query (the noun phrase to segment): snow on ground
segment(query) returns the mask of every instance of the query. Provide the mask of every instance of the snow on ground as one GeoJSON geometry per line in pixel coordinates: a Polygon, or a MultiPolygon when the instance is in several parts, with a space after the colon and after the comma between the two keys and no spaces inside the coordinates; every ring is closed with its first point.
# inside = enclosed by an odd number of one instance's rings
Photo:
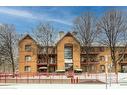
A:
{"type": "MultiPolygon", "coordinates": [[[[55,93],[57,95],[61,94],[62,95],[95,95],[121,95],[121,93],[126,93],[127,85],[127,73],[119,73],[118,76],[118,85],[117,83],[111,83],[111,86],[110,84],[110,80],[113,81],[111,82],[116,81],[117,76],[113,73],[107,75],[107,80],[108,80],[107,84],[29,84],[11,83],[0,83],[0,94],[1,93],[0,95],[51,95],[55,93]],[[3,89],[3,92],[1,92],[2,91],[3,89]],[[10,90],[12,91],[7,91],[10,90]]],[[[75,75],[74,77],[76,80],[77,76],[79,79],[98,79],[105,82],[106,80],[106,78],[105,73],[101,73],[97,74],[91,74],[88,76],[87,74],[75,75]]],[[[50,77],[44,76],[35,76],[33,77],[29,77],[29,79],[62,79],[71,79],[66,77],[68,76],[48,76],[50,77]]],[[[22,77],[22,79],[27,79],[27,77],[22,77]]]]}
{"type": "Polygon", "coordinates": [[[108,83],[107,87],[108,88],[106,88],[106,84],[5,84],[7,85],[3,84],[3,87],[1,83],[0,85],[1,85],[0,88],[1,89],[127,89],[127,85],[114,84],[113,83],[110,87],[108,83]]]}

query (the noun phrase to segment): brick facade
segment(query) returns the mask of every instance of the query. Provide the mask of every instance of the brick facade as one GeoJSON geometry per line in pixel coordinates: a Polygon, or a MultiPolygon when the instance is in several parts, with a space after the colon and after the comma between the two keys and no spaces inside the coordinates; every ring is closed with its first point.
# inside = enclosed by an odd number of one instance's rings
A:
{"type": "MultiPolygon", "coordinates": [[[[52,49],[55,51],[51,54],[49,54],[49,61],[52,61],[51,63],[49,62],[49,71],[52,72],[66,71],[65,64],[66,66],[65,57],[65,47],[67,46],[72,48],[72,60],[71,66],[72,64],[72,69],[73,71],[78,70],[82,70],[83,72],[87,72],[87,65],[85,61],[85,53],[83,50],[83,48],[75,37],[70,33],[68,33],[62,37],[56,44],[56,46],[52,46],[48,49],[50,50],[52,49]]],[[[47,64],[46,63],[38,52],[37,53],[38,46],[36,42],[31,36],[27,35],[22,39],[20,40],[19,45],[19,71],[20,73],[24,73],[28,71],[30,68],[30,72],[35,73],[40,72],[44,72],[47,70],[41,70],[38,68],[45,69],[46,69],[47,64]],[[31,46],[31,50],[30,51],[26,51],[25,48],[26,45],[30,45],[31,46]],[[41,62],[38,60],[42,60],[41,62]],[[27,59],[28,61],[25,60],[27,59]],[[27,57],[28,55],[28,59],[27,57]],[[26,67],[27,66],[29,67],[26,67]]],[[[89,63],[90,65],[90,71],[93,72],[105,72],[105,68],[108,68],[111,63],[111,58],[109,48],[105,47],[97,46],[93,46],[91,51],[90,54],[91,59],[89,63]]],[[[122,64],[123,65],[118,65],[118,71],[120,71],[123,69],[120,67],[127,65],[127,63],[125,60],[121,62],[122,64]]],[[[125,66],[124,68],[126,68],[125,66]]]]}

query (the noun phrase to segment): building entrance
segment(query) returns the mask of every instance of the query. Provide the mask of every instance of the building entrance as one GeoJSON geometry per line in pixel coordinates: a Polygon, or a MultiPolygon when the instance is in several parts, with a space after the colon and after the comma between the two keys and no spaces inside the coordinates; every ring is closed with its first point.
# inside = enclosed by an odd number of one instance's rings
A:
{"type": "Polygon", "coordinates": [[[67,71],[72,71],[73,69],[73,60],[72,62],[73,57],[73,53],[71,52],[73,52],[73,48],[72,45],[65,45],[64,50],[64,55],[65,69],[67,71]]]}
{"type": "Polygon", "coordinates": [[[121,66],[122,72],[126,73],[127,71],[127,65],[123,65],[121,66]]]}
{"type": "Polygon", "coordinates": [[[65,63],[65,70],[68,71],[73,71],[73,63],[65,63]]]}

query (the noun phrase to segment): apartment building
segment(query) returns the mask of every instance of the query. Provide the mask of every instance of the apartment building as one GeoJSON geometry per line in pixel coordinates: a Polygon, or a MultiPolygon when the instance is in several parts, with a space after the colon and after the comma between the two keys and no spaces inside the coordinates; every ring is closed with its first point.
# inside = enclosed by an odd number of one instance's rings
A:
{"type": "MultiPolygon", "coordinates": [[[[56,43],[54,46],[49,46],[48,49],[48,55],[44,54],[45,48],[41,47],[41,50],[39,49],[40,47],[34,39],[29,35],[27,35],[19,41],[19,72],[22,73],[28,72],[32,73],[43,72],[48,72],[46,71],[53,72],[64,72],[68,71],[81,72],[87,72],[89,68],[89,72],[93,73],[100,72],[105,72],[106,68],[109,70],[110,67],[112,67],[112,65],[109,48],[102,46],[92,46],[89,55],[90,59],[87,63],[86,60],[86,54],[83,48],[80,43],[75,37],[73,34],[69,32],[65,34],[64,33],[60,33],[60,38],[56,43]],[[47,59],[48,57],[48,61],[47,63],[47,59]]],[[[127,70],[127,54],[125,51],[125,55],[123,59],[119,65],[118,63],[118,71],[121,71],[126,72],[127,70]]],[[[123,48],[122,47],[118,47],[118,49],[119,51],[119,48],[123,48]]],[[[121,53],[118,53],[118,57],[120,54],[121,53]]],[[[114,71],[113,68],[112,71],[114,71]]]]}

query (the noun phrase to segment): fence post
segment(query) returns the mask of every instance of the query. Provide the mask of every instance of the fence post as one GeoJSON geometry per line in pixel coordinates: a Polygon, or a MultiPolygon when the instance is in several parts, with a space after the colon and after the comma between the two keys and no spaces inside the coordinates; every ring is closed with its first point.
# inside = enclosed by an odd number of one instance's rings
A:
{"type": "Polygon", "coordinates": [[[32,73],[33,76],[32,83],[34,83],[34,74],[36,73],[32,73]]]}
{"type": "Polygon", "coordinates": [[[19,82],[20,84],[22,80],[21,77],[21,73],[17,74],[19,75],[19,82]]]}
{"type": "Polygon", "coordinates": [[[73,78],[71,78],[71,84],[73,84],[73,78]]]}
{"type": "Polygon", "coordinates": [[[76,79],[76,83],[80,82],[79,81],[78,76],[76,79]]]}
{"type": "Polygon", "coordinates": [[[39,74],[39,85],[40,83],[40,72],[39,74]]]}
{"type": "Polygon", "coordinates": [[[27,83],[29,83],[29,76],[27,71],[27,83]]]}
{"type": "Polygon", "coordinates": [[[0,84],[1,82],[1,74],[0,76],[0,84]]]}
{"type": "Polygon", "coordinates": [[[5,84],[6,82],[6,72],[5,74],[5,84]]]}
{"type": "Polygon", "coordinates": [[[96,77],[96,81],[97,79],[97,73],[95,75],[96,77]]]}
{"type": "Polygon", "coordinates": [[[16,84],[17,82],[17,73],[16,75],[16,84]]]}
{"type": "Polygon", "coordinates": [[[33,77],[34,79],[34,73],[32,73],[33,77]]]}
{"type": "Polygon", "coordinates": [[[108,85],[107,81],[108,83],[107,78],[107,73],[105,74],[106,78],[105,77],[106,81],[106,90],[108,85]]]}
{"type": "Polygon", "coordinates": [[[118,77],[119,79],[118,75],[118,71],[117,74],[117,85],[118,83],[118,77]]]}
{"type": "Polygon", "coordinates": [[[51,83],[51,74],[49,74],[50,80],[50,85],[51,83]]]}

